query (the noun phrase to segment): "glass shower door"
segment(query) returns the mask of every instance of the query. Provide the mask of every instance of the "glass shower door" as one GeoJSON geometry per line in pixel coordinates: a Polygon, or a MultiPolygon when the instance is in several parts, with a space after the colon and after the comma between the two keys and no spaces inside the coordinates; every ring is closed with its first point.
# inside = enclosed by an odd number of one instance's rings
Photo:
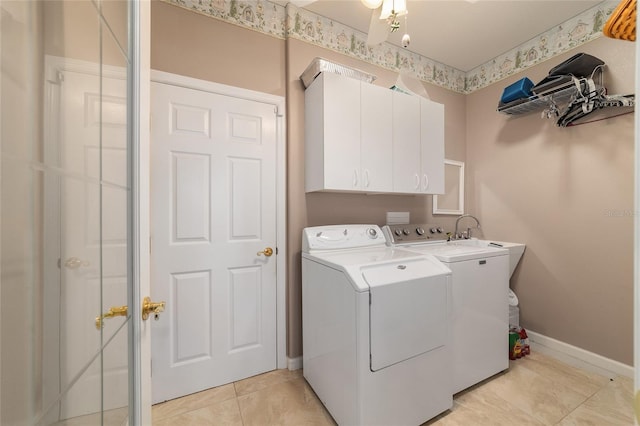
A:
{"type": "Polygon", "coordinates": [[[1,145],[0,234],[1,243],[0,332],[0,424],[42,424],[123,425],[129,420],[133,370],[130,364],[131,313],[127,306],[132,297],[131,232],[131,154],[128,82],[129,64],[129,2],[122,0],[64,1],[1,1],[2,18],[1,145]]]}

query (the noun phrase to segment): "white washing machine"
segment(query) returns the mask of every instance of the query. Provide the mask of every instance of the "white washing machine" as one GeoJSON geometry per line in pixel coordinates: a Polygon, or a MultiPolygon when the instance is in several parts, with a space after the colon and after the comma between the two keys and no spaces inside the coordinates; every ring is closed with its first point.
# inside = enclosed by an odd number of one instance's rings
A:
{"type": "Polygon", "coordinates": [[[452,393],[456,393],[509,368],[508,347],[509,309],[508,305],[509,273],[509,250],[480,244],[472,245],[470,240],[450,241],[442,228],[438,225],[420,224],[396,225],[382,227],[386,238],[391,246],[434,256],[452,271],[452,360],[453,382],[452,393]]]}
{"type": "Polygon", "coordinates": [[[303,358],[304,376],[339,425],[418,425],[452,407],[450,349],[450,328],[451,272],[433,257],[387,246],[381,230],[377,225],[343,225],[306,228],[303,232],[302,268],[303,358]]]}

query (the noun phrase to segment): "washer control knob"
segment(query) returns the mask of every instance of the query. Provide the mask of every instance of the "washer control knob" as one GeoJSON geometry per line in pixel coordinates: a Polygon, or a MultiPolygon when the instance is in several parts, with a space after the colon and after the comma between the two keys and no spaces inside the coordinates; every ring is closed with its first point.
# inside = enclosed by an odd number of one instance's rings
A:
{"type": "Polygon", "coordinates": [[[438,233],[443,233],[444,231],[442,227],[438,227],[437,230],[438,233]]]}
{"type": "Polygon", "coordinates": [[[409,230],[405,228],[405,229],[402,230],[403,234],[407,236],[411,233],[410,232],[409,230]]]}
{"type": "Polygon", "coordinates": [[[425,233],[424,229],[422,227],[418,227],[417,229],[416,227],[416,233],[421,236],[425,233]]]}
{"type": "Polygon", "coordinates": [[[376,229],[372,228],[369,228],[367,231],[368,237],[371,239],[376,239],[378,235],[376,229]]]}
{"type": "Polygon", "coordinates": [[[430,228],[429,232],[432,234],[435,234],[437,232],[437,228],[433,227],[434,228],[430,228]]]}
{"type": "Polygon", "coordinates": [[[397,236],[401,236],[402,234],[402,230],[400,229],[395,229],[394,234],[397,236]]]}

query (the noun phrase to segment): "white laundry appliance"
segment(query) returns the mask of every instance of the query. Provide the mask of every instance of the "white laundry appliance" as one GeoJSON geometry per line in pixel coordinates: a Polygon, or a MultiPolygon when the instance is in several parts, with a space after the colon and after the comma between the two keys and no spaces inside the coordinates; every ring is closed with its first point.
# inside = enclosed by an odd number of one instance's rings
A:
{"type": "Polygon", "coordinates": [[[387,246],[381,230],[377,225],[342,225],[305,228],[303,232],[302,271],[303,362],[304,376],[339,425],[418,425],[452,407],[450,349],[450,330],[451,272],[433,257],[387,246]]]}
{"type": "Polygon", "coordinates": [[[508,368],[509,364],[509,345],[508,341],[509,315],[508,293],[509,285],[509,252],[505,249],[484,244],[470,245],[467,240],[448,241],[448,236],[440,226],[428,224],[412,224],[410,225],[388,225],[382,228],[387,241],[391,246],[413,251],[417,253],[433,255],[452,271],[452,362],[453,380],[452,393],[457,393],[508,368]]]}

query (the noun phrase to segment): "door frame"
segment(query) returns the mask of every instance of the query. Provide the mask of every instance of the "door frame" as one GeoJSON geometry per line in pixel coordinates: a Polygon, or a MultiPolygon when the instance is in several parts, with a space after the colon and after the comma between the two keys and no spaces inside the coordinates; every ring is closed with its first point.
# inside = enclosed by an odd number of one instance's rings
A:
{"type": "MultiPolygon", "coordinates": [[[[287,368],[286,353],[286,233],[286,128],[285,101],[284,97],[189,77],[151,69],[151,81],[191,89],[269,104],[273,105],[277,113],[276,124],[276,246],[277,253],[276,260],[276,364],[277,369],[287,368]]],[[[142,188],[148,193],[143,198],[150,202],[150,186],[142,188]]],[[[150,228],[150,217],[147,217],[148,224],[150,228]]]]}

